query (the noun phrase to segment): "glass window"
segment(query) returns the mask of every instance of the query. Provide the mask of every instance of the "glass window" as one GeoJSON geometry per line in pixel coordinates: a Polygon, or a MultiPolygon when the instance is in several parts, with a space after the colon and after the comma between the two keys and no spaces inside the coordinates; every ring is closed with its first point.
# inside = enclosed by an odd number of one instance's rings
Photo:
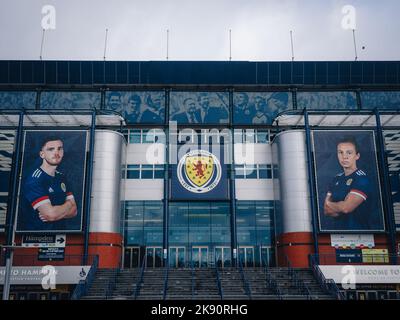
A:
{"type": "Polygon", "coordinates": [[[154,179],[164,179],[164,165],[155,165],[154,172],[154,179]]]}
{"type": "Polygon", "coordinates": [[[258,165],[259,171],[259,179],[272,179],[272,166],[269,164],[265,165],[258,165]]]}
{"type": "Polygon", "coordinates": [[[163,130],[161,129],[154,129],[155,141],[153,141],[157,143],[161,143],[165,144],[166,142],[166,136],[163,130]]]}
{"type": "Polygon", "coordinates": [[[255,136],[256,138],[255,130],[253,129],[247,129],[245,130],[244,139],[244,143],[255,143],[255,136]]]}
{"type": "Polygon", "coordinates": [[[139,228],[131,227],[129,226],[125,228],[125,241],[126,245],[142,245],[143,243],[143,230],[142,226],[139,228]]]}
{"type": "Polygon", "coordinates": [[[238,179],[244,179],[245,177],[244,165],[235,165],[235,177],[238,179]]]}
{"type": "Polygon", "coordinates": [[[154,129],[149,129],[151,130],[144,130],[142,131],[143,139],[142,138],[143,143],[154,143],[155,141],[155,133],[154,129]]]}
{"type": "Polygon", "coordinates": [[[273,178],[275,179],[279,179],[279,168],[277,164],[273,164],[273,178]]]}
{"type": "Polygon", "coordinates": [[[140,165],[127,165],[127,179],[140,179],[140,165]]]}
{"type": "Polygon", "coordinates": [[[234,129],[234,143],[243,143],[243,130],[241,129],[234,129]]]}
{"type": "Polygon", "coordinates": [[[148,201],[150,202],[145,202],[144,207],[144,225],[145,227],[156,226],[161,226],[162,228],[163,214],[163,204],[158,202],[154,202],[148,201]]]}
{"type": "Polygon", "coordinates": [[[245,165],[245,175],[246,179],[257,179],[257,170],[256,165],[245,165]]]}
{"type": "Polygon", "coordinates": [[[153,165],[141,165],[141,179],[153,179],[153,165]]]}
{"type": "Polygon", "coordinates": [[[188,217],[189,219],[188,210],[188,203],[184,202],[182,203],[170,203],[169,216],[170,221],[169,236],[169,241],[170,245],[184,244],[188,244],[189,228],[188,217]]]}
{"type": "Polygon", "coordinates": [[[125,219],[128,224],[128,225],[135,226],[141,226],[143,223],[143,214],[144,208],[142,202],[130,201],[126,201],[125,204],[125,219]]]}
{"type": "Polygon", "coordinates": [[[134,144],[132,143],[140,144],[141,142],[141,130],[139,129],[133,129],[135,130],[130,130],[129,135],[129,143],[134,144]]]}
{"type": "Polygon", "coordinates": [[[257,130],[257,143],[269,143],[269,134],[268,130],[257,130]]]}

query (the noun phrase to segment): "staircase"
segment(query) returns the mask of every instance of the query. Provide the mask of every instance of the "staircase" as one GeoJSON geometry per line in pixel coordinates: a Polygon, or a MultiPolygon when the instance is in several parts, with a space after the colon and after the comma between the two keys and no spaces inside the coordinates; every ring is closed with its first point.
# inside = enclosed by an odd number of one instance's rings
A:
{"type": "Polygon", "coordinates": [[[240,273],[238,269],[234,268],[225,268],[219,270],[221,284],[223,291],[223,295],[224,299],[231,300],[245,300],[249,299],[245,291],[244,284],[240,273]]]}
{"type": "Polygon", "coordinates": [[[268,286],[267,282],[264,268],[245,268],[244,271],[247,280],[248,280],[251,290],[253,300],[275,300],[279,298],[274,292],[273,289],[268,286]]]}
{"type": "MultiPolygon", "coordinates": [[[[243,274],[248,283],[251,294],[251,299],[260,300],[273,300],[277,299],[294,300],[304,300],[308,299],[331,300],[336,299],[321,289],[311,270],[307,268],[297,268],[293,269],[277,267],[268,269],[270,278],[279,290],[268,284],[264,268],[243,268],[243,274]],[[280,291],[280,296],[275,292],[280,291]],[[304,283],[308,291],[304,287],[304,283]]],[[[168,272],[168,281],[165,299],[170,300],[220,300],[216,268],[170,268],[168,272]]],[[[82,299],[89,300],[118,299],[134,299],[134,292],[140,276],[140,269],[121,269],[117,275],[117,270],[109,269],[98,269],[93,282],[86,295],[82,299]]],[[[231,267],[219,269],[219,276],[223,294],[223,299],[230,300],[246,300],[250,298],[245,289],[245,285],[239,269],[231,267]]],[[[139,300],[162,300],[164,296],[165,268],[150,268],[144,270],[143,278],[137,298],[139,300]]]]}
{"type": "Polygon", "coordinates": [[[198,268],[194,270],[194,300],[221,300],[218,289],[216,273],[214,268],[198,268]]]}
{"type": "Polygon", "coordinates": [[[109,284],[112,280],[115,274],[116,270],[114,269],[97,269],[95,277],[87,293],[84,297],[80,298],[83,300],[102,300],[106,299],[107,291],[109,284]]]}
{"type": "Polygon", "coordinates": [[[180,268],[174,269],[170,268],[168,276],[168,282],[166,298],[168,300],[185,300],[192,299],[192,270],[189,268],[180,268]]]}
{"type": "Polygon", "coordinates": [[[289,273],[289,268],[284,268],[279,267],[267,269],[271,273],[271,278],[275,280],[281,292],[282,296],[281,298],[285,300],[303,300],[310,299],[327,300],[331,300],[336,299],[325,292],[320,288],[318,281],[314,277],[311,270],[307,268],[299,268],[293,269],[295,276],[299,281],[303,281],[309,290],[310,296],[303,289],[299,284],[294,281],[293,276],[289,273]]]}
{"type": "Polygon", "coordinates": [[[137,281],[138,281],[140,270],[139,268],[134,268],[132,269],[122,269],[118,275],[114,290],[112,291],[110,299],[133,299],[133,294],[135,290],[137,281]]]}

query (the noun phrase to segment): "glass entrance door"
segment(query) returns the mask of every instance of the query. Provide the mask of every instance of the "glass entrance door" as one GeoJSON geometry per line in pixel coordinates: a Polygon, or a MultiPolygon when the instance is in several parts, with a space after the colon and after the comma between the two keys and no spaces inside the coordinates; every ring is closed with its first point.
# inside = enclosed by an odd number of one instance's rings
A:
{"type": "Polygon", "coordinates": [[[254,267],[254,247],[250,246],[241,246],[243,247],[239,247],[239,258],[242,263],[243,267],[254,267]]]}
{"type": "Polygon", "coordinates": [[[185,247],[170,247],[169,250],[169,266],[173,268],[181,268],[185,267],[185,247]]]}
{"type": "Polygon", "coordinates": [[[231,266],[231,248],[229,247],[215,247],[215,257],[217,265],[217,266],[222,268],[231,266]]]}
{"type": "Polygon", "coordinates": [[[196,247],[192,247],[192,256],[193,266],[196,268],[203,267],[207,267],[208,265],[208,247],[206,246],[194,246],[196,247]]]}
{"type": "Polygon", "coordinates": [[[124,268],[136,268],[140,267],[140,247],[125,247],[124,250],[124,268]]]}
{"type": "Polygon", "coordinates": [[[162,265],[162,247],[147,247],[146,250],[146,267],[149,268],[161,267],[162,265]]]}
{"type": "Polygon", "coordinates": [[[260,251],[260,265],[263,267],[267,266],[271,266],[272,262],[272,254],[271,247],[267,246],[261,246],[260,251]]]}

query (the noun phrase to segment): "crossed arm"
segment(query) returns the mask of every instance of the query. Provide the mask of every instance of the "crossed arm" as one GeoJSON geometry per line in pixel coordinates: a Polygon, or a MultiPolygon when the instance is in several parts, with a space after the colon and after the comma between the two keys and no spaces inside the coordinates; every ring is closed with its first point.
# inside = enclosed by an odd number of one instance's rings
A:
{"type": "Polygon", "coordinates": [[[352,213],[364,200],[363,198],[357,195],[351,193],[347,194],[346,198],[342,201],[334,202],[331,199],[331,193],[328,193],[325,199],[324,206],[324,214],[327,216],[333,217],[337,217],[340,215],[346,215],[352,213]]]}
{"type": "Polygon", "coordinates": [[[77,214],[77,208],[75,200],[73,198],[65,201],[64,204],[56,206],[51,205],[51,203],[45,203],[38,208],[39,214],[39,218],[44,222],[52,222],[67,218],[74,218],[77,214]]]}

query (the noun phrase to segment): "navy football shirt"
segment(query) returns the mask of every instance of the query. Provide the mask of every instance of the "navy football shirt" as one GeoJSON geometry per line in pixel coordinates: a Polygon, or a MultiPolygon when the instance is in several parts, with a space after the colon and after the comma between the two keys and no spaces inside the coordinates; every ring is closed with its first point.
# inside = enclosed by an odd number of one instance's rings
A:
{"type": "Polygon", "coordinates": [[[347,214],[342,214],[337,217],[326,217],[326,221],[329,225],[328,229],[335,230],[371,230],[379,228],[374,220],[379,216],[378,204],[376,195],[373,194],[374,190],[372,187],[371,182],[366,173],[362,170],[359,169],[347,176],[343,172],[335,176],[328,188],[328,191],[331,195],[331,201],[334,202],[344,201],[346,197],[349,193],[361,197],[363,201],[354,211],[347,214]]]}
{"type": "Polygon", "coordinates": [[[63,205],[67,199],[73,199],[73,195],[69,188],[63,173],[56,171],[54,177],[49,175],[40,168],[35,168],[24,180],[22,184],[20,202],[21,200],[18,222],[18,230],[23,231],[56,230],[65,230],[65,219],[52,222],[43,222],[39,217],[39,213],[38,208],[45,203],[50,203],[52,206],[63,205]]]}

